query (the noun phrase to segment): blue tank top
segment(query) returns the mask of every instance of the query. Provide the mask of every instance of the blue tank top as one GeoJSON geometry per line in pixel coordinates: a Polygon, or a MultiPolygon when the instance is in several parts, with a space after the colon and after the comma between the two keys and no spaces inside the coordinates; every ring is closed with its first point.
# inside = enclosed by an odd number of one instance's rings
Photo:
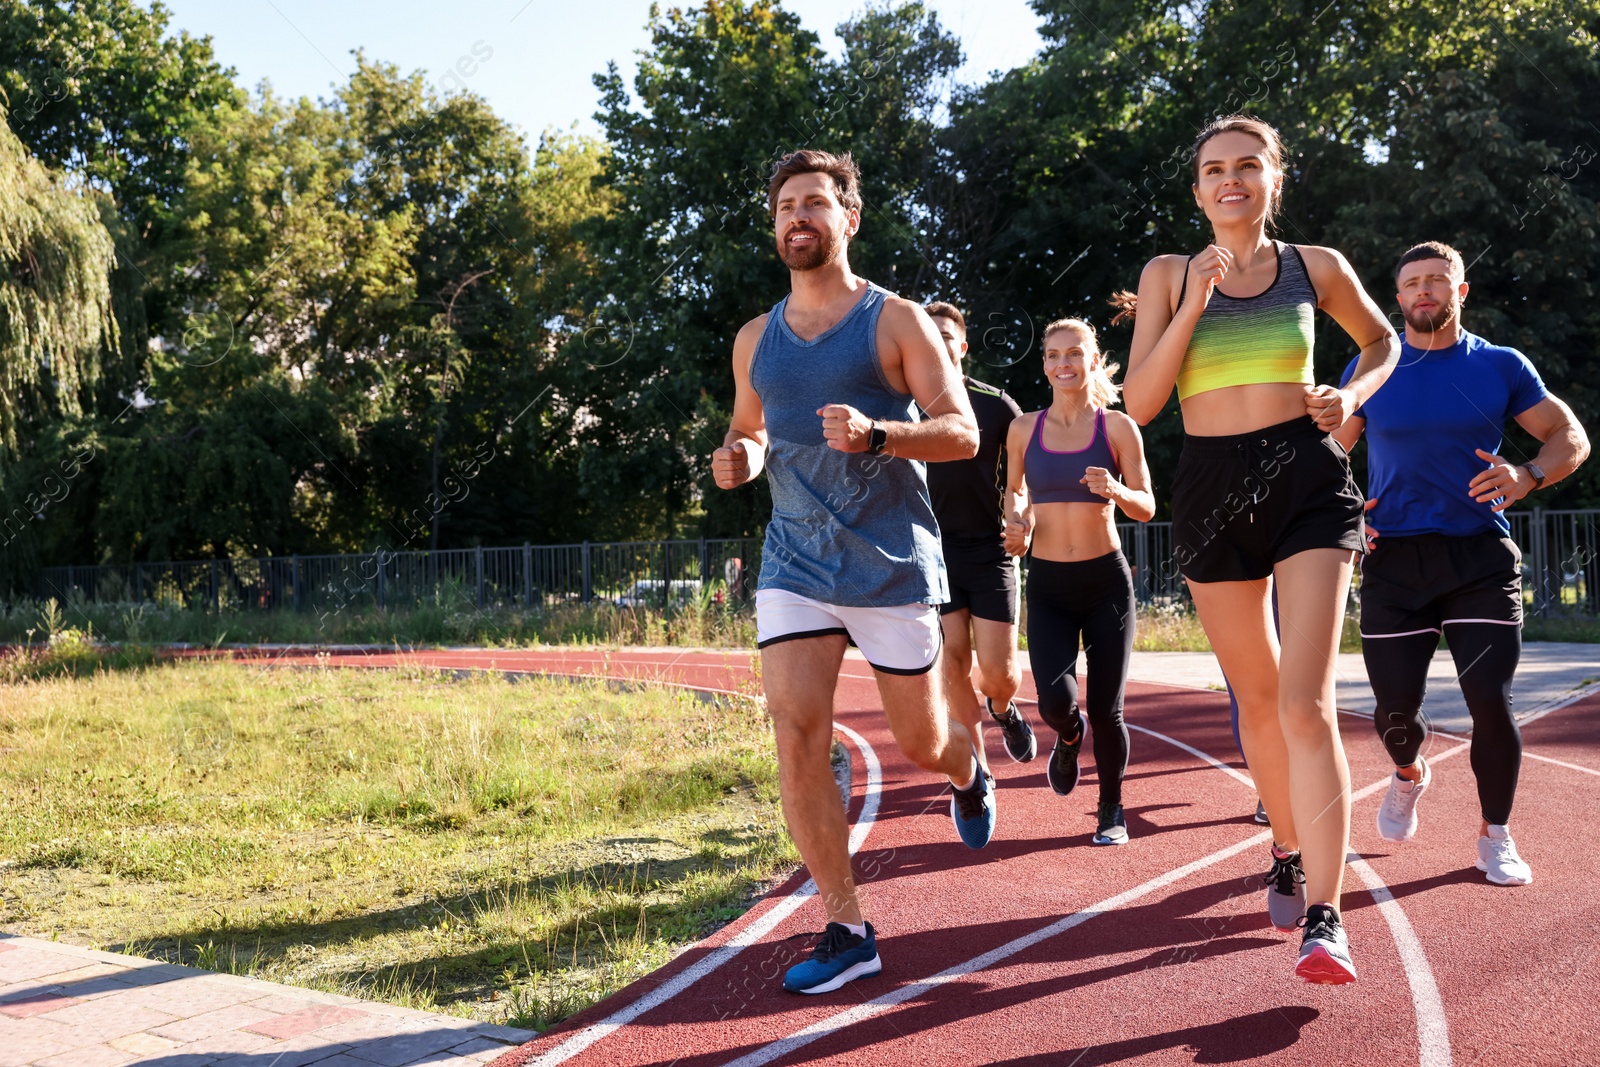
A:
{"type": "Polygon", "coordinates": [[[948,591],[938,528],[931,507],[923,462],[867,453],[845,453],[827,447],[817,409],[827,404],[848,404],[874,420],[908,422],[920,419],[912,397],[894,389],[885,378],[878,357],[875,332],[887,291],[870,283],[867,292],[839,323],[811,341],[802,341],[784,321],[787,297],[772,309],[751,361],[750,382],[763,407],[769,442],[766,465],[773,507],[766,533],[758,588],[785,590],[836,606],[873,607],[946,602],[948,591]]]}
{"type": "Polygon", "coordinates": [[[1111,501],[1091,491],[1080,482],[1089,466],[1107,469],[1114,476],[1120,476],[1120,469],[1105,432],[1105,410],[1101,409],[1096,413],[1095,428],[1090,442],[1084,449],[1062,452],[1049,449],[1043,444],[1042,433],[1047,411],[1040,411],[1026,450],[1024,462],[1025,481],[1032,501],[1039,503],[1075,502],[1111,506],[1111,501]]]}

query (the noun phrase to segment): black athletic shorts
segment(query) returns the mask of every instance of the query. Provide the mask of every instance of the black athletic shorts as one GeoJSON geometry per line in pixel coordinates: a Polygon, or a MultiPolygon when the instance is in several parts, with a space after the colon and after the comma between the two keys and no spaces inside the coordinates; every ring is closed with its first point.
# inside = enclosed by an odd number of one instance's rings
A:
{"type": "Polygon", "coordinates": [[[1364,550],[1363,496],[1351,475],[1348,457],[1341,445],[1306,416],[1245,434],[1197,437],[1186,434],[1173,482],[1172,497],[1174,553],[1181,575],[1194,582],[1259,580],[1270,575],[1275,564],[1305,550],[1325,548],[1364,550]]]}
{"type": "Polygon", "coordinates": [[[941,615],[967,609],[973,617],[1015,625],[1019,617],[1019,593],[1018,570],[1015,558],[1006,553],[1001,541],[956,542],[946,539],[943,548],[951,601],[939,606],[941,615]]]}
{"type": "Polygon", "coordinates": [[[1515,543],[1495,530],[1467,536],[1430,535],[1390,536],[1380,533],[1371,552],[1362,561],[1359,590],[1360,626],[1363,637],[1395,637],[1427,632],[1441,633],[1444,623],[1471,622],[1521,626],[1523,615],[1521,553],[1515,543]]]}

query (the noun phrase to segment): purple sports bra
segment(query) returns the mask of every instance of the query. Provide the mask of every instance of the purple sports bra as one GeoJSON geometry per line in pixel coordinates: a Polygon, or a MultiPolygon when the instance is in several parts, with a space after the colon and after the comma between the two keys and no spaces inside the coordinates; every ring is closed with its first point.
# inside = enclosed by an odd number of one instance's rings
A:
{"type": "Polygon", "coordinates": [[[1090,491],[1080,480],[1088,467],[1100,467],[1119,477],[1121,472],[1105,431],[1105,413],[1102,409],[1097,412],[1094,433],[1089,444],[1081,450],[1063,452],[1047,449],[1042,440],[1042,428],[1047,412],[1040,411],[1026,451],[1024,463],[1025,479],[1032,500],[1037,503],[1071,502],[1110,505],[1111,501],[1090,491]]]}

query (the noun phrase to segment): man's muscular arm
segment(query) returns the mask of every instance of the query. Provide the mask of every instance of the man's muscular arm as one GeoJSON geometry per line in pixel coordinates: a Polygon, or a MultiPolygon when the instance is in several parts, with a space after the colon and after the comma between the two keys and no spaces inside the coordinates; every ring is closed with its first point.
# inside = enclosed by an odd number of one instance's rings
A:
{"type": "Polygon", "coordinates": [[[722,446],[714,451],[712,458],[713,473],[718,487],[731,489],[754,479],[763,468],[768,439],[761,402],[751,386],[749,372],[755,349],[765,325],[766,316],[761,316],[745,325],[736,337],[733,356],[733,366],[736,388],[733,414],[722,446]]]}
{"type": "MultiPolygon", "coordinates": [[[[920,306],[900,298],[888,298],[882,311],[879,328],[879,359],[891,384],[909,391],[927,418],[919,422],[883,422],[887,432],[886,455],[933,462],[971,458],[977,453],[979,438],[976,421],[962,380],[944,354],[936,327],[920,306]]],[[[830,404],[818,409],[829,446],[845,452],[867,452],[872,420],[849,405],[830,404]]]]}

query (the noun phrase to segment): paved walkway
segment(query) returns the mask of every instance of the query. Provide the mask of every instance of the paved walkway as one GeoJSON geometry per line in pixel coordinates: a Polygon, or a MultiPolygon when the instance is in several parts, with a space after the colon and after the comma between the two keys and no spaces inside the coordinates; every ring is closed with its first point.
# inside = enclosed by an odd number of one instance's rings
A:
{"type": "Polygon", "coordinates": [[[359,1067],[417,1065],[456,1067],[485,1064],[537,1035],[531,1032],[297,988],[51,942],[0,934],[0,1067],[112,1067],[136,1063],[154,1067],[359,1067]]]}
{"type": "MultiPolygon", "coordinates": [[[[1517,718],[1523,720],[1554,705],[1570,700],[1581,689],[1600,685],[1600,645],[1559,642],[1527,642],[1524,647],[1514,686],[1514,701],[1517,718]]],[[[1222,687],[1225,680],[1213,654],[1180,652],[1135,652],[1129,669],[1132,680],[1216,689],[1222,687]]],[[[1431,722],[1447,732],[1471,732],[1471,719],[1458,687],[1456,667],[1449,651],[1440,648],[1430,669],[1425,709],[1431,722]]],[[[1375,706],[1361,653],[1340,653],[1336,670],[1336,697],[1338,708],[1371,716],[1375,706]]]]}

